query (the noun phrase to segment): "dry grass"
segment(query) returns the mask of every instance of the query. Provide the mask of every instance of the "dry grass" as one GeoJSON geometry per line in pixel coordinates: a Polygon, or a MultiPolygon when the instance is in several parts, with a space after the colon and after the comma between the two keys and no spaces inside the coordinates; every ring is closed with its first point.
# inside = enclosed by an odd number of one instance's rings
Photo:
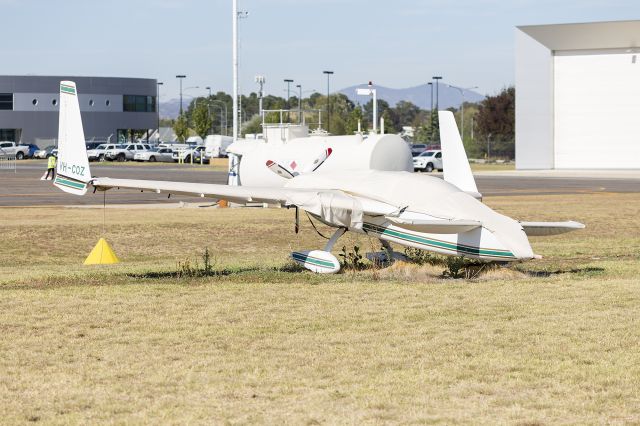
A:
{"type": "MultiPolygon", "coordinates": [[[[588,424],[640,422],[640,328],[638,324],[640,261],[640,194],[599,195],[490,198],[487,204],[524,219],[577,219],[589,224],[585,231],[533,241],[534,249],[546,258],[510,269],[494,269],[472,281],[441,279],[442,268],[397,264],[389,269],[325,276],[281,270],[291,249],[320,247],[323,242],[304,221],[302,234],[293,234],[293,211],[251,209],[107,210],[107,237],[124,263],[108,267],[88,268],[80,264],[101,234],[102,210],[75,209],[0,209],[0,417],[9,424],[39,421],[50,423],[351,423],[588,424]],[[196,256],[206,245],[213,251],[218,269],[225,269],[228,275],[181,279],[159,273],[175,271],[177,262],[196,256]],[[142,278],[153,271],[162,278],[142,278]]],[[[337,247],[359,245],[368,252],[376,242],[352,237],[341,240],[337,247]]]]}
{"type": "Polygon", "coordinates": [[[473,172],[482,171],[510,171],[515,170],[515,163],[512,162],[508,163],[470,163],[471,168],[473,172]]]}

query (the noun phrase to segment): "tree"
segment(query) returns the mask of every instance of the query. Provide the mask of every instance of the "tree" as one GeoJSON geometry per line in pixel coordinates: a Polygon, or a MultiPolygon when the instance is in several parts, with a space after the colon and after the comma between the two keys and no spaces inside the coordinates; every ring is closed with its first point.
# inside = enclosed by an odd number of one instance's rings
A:
{"type": "Polygon", "coordinates": [[[418,115],[420,111],[420,108],[412,103],[407,101],[399,101],[393,109],[397,119],[400,126],[410,126],[418,115]]]}
{"type": "Polygon", "coordinates": [[[185,113],[181,113],[175,121],[173,127],[174,132],[180,142],[184,143],[188,134],[188,126],[185,113]]]}
{"type": "Polygon", "coordinates": [[[202,99],[201,102],[198,102],[193,110],[192,115],[192,120],[193,128],[198,136],[199,136],[204,140],[206,136],[211,129],[212,123],[212,118],[206,100],[202,99]]]}
{"type": "Polygon", "coordinates": [[[483,148],[482,151],[488,155],[514,158],[515,150],[514,142],[515,138],[515,89],[513,86],[504,89],[497,95],[488,97],[480,103],[480,107],[475,119],[479,142],[483,148]]]}

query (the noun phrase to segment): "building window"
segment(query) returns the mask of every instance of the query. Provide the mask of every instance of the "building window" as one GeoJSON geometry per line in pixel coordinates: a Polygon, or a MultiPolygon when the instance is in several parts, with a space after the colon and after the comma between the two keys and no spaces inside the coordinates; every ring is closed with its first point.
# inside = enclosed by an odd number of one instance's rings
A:
{"type": "Polygon", "coordinates": [[[110,100],[106,100],[106,102],[105,103],[108,108],[110,105],[110,100]]]}
{"type": "Polygon", "coordinates": [[[129,112],[156,112],[156,102],[155,97],[151,96],[127,95],[123,95],[123,110],[129,112]]]}
{"type": "Polygon", "coordinates": [[[0,110],[13,110],[13,94],[11,93],[0,93],[0,110]]]}
{"type": "Polygon", "coordinates": [[[32,103],[35,107],[36,105],[37,107],[38,101],[37,99],[33,99],[32,102],[32,103]]]}
{"type": "Polygon", "coordinates": [[[94,102],[92,98],[90,101],[89,99],[89,106],[94,106],[94,102]]]}

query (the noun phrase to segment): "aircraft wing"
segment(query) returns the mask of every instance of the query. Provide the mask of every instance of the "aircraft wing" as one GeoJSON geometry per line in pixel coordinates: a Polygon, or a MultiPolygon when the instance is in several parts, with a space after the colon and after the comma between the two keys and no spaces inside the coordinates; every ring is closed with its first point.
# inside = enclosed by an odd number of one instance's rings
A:
{"type": "Polygon", "coordinates": [[[585,228],[585,225],[581,223],[573,221],[567,221],[565,222],[520,222],[520,224],[523,228],[527,236],[548,236],[561,234],[585,228]]]}
{"type": "Polygon", "coordinates": [[[122,189],[133,189],[143,191],[176,195],[185,195],[206,198],[225,199],[234,202],[240,203],[255,202],[278,203],[286,204],[288,198],[290,193],[299,190],[293,189],[262,187],[232,186],[216,184],[209,184],[182,182],[124,179],[105,178],[94,178],[90,183],[99,190],[105,190],[113,188],[122,189]]]}
{"type": "Polygon", "coordinates": [[[386,216],[386,219],[398,226],[406,229],[421,232],[439,234],[453,234],[466,232],[476,228],[482,226],[481,222],[469,220],[431,220],[409,219],[391,216],[386,216]]]}

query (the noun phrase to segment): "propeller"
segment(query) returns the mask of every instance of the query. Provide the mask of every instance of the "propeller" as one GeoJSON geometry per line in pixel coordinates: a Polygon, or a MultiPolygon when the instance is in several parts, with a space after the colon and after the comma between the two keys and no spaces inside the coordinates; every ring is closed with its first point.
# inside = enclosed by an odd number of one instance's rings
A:
{"type": "MultiPolygon", "coordinates": [[[[299,175],[300,173],[289,168],[285,166],[275,162],[271,160],[267,160],[266,165],[268,169],[282,177],[289,179],[299,175]]],[[[333,152],[332,148],[326,148],[309,166],[304,169],[301,173],[310,173],[316,171],[326,160],[333,152]]],[[[295,169],[298,166],[295,160],[290,163],[291,168],[295,169]]]]}

